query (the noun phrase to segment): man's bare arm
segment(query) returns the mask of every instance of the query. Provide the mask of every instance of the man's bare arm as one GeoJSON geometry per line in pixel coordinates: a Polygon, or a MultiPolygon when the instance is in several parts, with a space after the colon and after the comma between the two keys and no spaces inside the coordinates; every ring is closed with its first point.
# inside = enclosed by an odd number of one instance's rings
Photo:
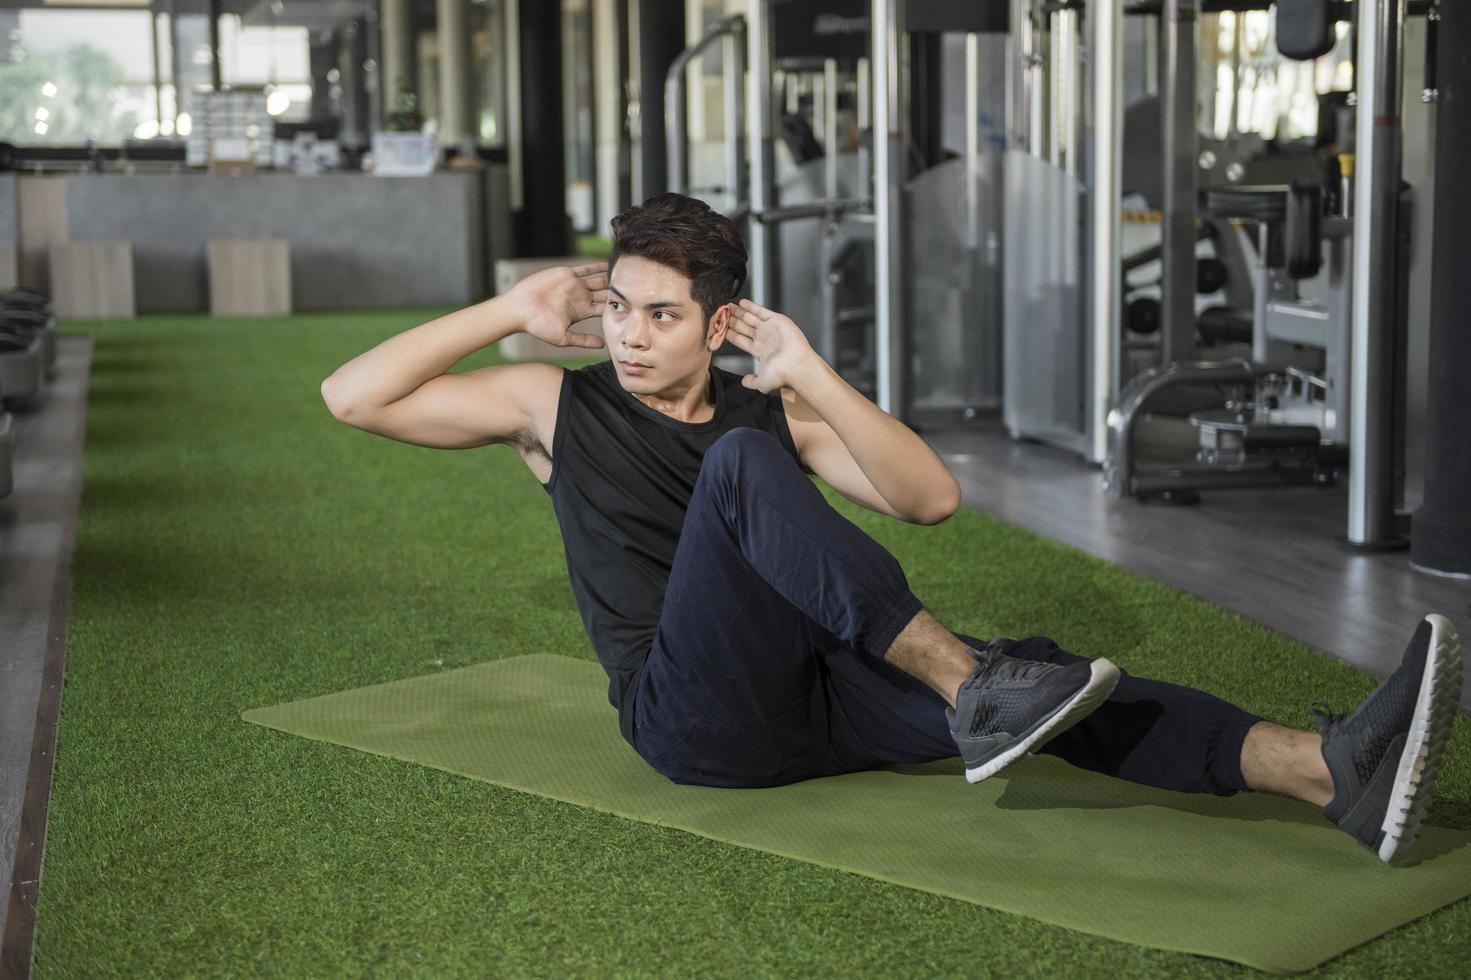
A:
{"type": "Polygon", "coordinates": [[[576,321],[600,314],[606,289],[605,265],[600,263],[579,267],[546,270],[527,278],[506,294],[446,315],[395,335],[336,369],[321,385],[323,399],[338,418],[376,411],[403,399],[472,353],[521,330],[558,346],[602,347],[602,339],[575,333],[569,328],[576,321]]]}
{"type": "Polygon", "coordinates": [[[938,455],[915,433],[850,386],[825,360],[813,353],[786,377],[787,383],[836,433],[874,488],[897,513],[916,523],[935,524],[951,515],[957,509],[961,496],[960,486],[938,455]]]}
{"type": "Polygon", "coordinates": [[[425,323],[396,335],[345,363],[323,382],[321,392],[327,405],[337,417],[382,408],[412,393],[426,382],[442,374],[475,351],[495,343],[518,331],[521,325],[502,297],[496,297],[425,323]]]}

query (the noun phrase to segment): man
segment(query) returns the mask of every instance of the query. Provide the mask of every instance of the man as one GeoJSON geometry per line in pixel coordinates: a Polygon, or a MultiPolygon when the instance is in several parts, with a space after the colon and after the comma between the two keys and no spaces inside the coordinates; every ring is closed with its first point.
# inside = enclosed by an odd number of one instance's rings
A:
{"type": "Polygon", "coordinates": [[[1397,670],[1347,718],[1315,707],[1319,735],[1285,728],[1198,690],[1128,675],[1107,661],[1069,654],[1044,637],[984,640],[949,631],[922,607],[893,556],[831,507],[806,474],[814,472],[850,501],[910,523],[939,524],[960,504],[960,487],[934,452],[910,430],[855,391],[813,351],[792,320],[737,296],[745,279],[746,251],[733,224],[697,200],[666,193],[615,218],[610,264],[538,272],[504,295],[394,336],[335,371],[321,389],[335,416],[352,426],[405,442],[443,448],[512,444],[549,494],[561,529],[572,590],[593,646],[608,675],[622,735],[651,766],[675,782],[728,787],[761,786],[961,755],[972,783],[1037,750],[1131,781],[1188,792],[1269,791],[1309,801],[1387,862],[1410,845],[1430,803],[1435,775],[1458,705],[1462,666],[1452,624],[1433,614],[1420,623],[1397,670]],[[539,362],[448,373],[463,357],[519,330],[556,345],[606,349],[611,359],[574,371],[539,362]],[[760,369],[743,377],[713,366],[711,356],[727,341],[756,358],[760,369]],[[572,331],[572,323],[600,315],[602,338],[572,331]]]}

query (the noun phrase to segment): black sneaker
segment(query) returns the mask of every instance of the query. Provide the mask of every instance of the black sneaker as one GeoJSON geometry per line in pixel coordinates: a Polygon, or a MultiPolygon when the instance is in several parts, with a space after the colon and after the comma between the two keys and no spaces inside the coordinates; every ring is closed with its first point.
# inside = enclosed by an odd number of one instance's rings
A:
{"type": "Polygon", "coordinates": [[[1113,691],[1120,677],[1119,669],[1103,658],[1063,666],[1015,658],[996,653],[994,643],[986,656],[970,651],[980,666],[958,689],[956,709],[945,708],[950,729],[965,762],[967,780],[975,784],[1070,728],[1102,705],[1113,691]]]}
{"type": "Polygon", "coordinates": [[[1323,737],[1322,754],[1332,777],[1336,796],[1323,810],[1326,817],[1371,849],[1386,863],[1410,848],[1432,800],[1438,766],[1459,708],[1462,668],[1456,631],[1446,617],[1432,613],[1421,622],[1405,651],[1401,665],[1374,690],[1351,716],[1334,715],[1326,704],[1315,702],[1311,709],[1323,737]]]}

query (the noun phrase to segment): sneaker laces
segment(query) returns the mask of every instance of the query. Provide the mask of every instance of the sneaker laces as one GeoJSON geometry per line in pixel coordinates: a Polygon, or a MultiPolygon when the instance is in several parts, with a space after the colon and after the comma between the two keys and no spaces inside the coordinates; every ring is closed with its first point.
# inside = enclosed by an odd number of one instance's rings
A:
{"type": "Polygon", "coordinates": [[[1331,734],[1336,734],[1346,719],[1348,715],[1334,712],[1329,704],[1317,700],[1310,705],[1310,709],[1315,719],[1314,723],[1325,737],[1331,734]]]}
{"type": "Polygon", "coordinates": [[[1059,665],[1044,662],[1032,661],[994,653],[982,663],[981,668],[970,680],[976,687],[983,687],[991,681],[1006,680],[1033,680],[1059,668],[1059,665]]]}
{"type": "Polygon", "coordinates": [[[983,733],[1001,730],[1015,730],[1016,723],[1026,716],[1032,704],[1037,680],[1043,676],[1061,669],[1060,665],[994,654],[967,683],[978,692],[975,712],[968,728],[968,736],[974,738],[983,733]],[[1007,682],[1028,682],[1013,688],[1007,682]]]}
{"type": "Polygon", "coordinates": [[[1309,706],[1322,736],[1325,749],[1332,739],[1342,735],[1357,735],[1357,743],[1352,745],[1349,752],[1349,759],[1361,785],[1370,781],[1391,744],[1400,733],[1397,729],[1384,724],[1362,724],[1363,720],[1344,714],[1333,712],[1327,703],[1319,701],[1309,706]]]}

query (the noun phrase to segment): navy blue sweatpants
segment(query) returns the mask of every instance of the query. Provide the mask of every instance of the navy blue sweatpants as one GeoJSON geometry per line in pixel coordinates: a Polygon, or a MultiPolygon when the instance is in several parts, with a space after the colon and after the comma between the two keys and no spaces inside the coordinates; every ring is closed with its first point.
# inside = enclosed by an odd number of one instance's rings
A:
{"type": "MultiPolygon", "coordinates": [[[[635,749],[652,767],[675,782],[724,787],[764,787],[902,763],[919,763],[959,755],[945,716],[946,700],[923,682],[883,659],[884,653],[921,607],[895,557],[834,509],[773,435],[742,427],[722,435],[705,454],[679,540],[656,639],[637,681],[635,749]]],[[[1090,716],[1040,749],[1080,767],[1145,784],[1180,791],[1231,795],[1245,788],[1239,758],[1246,732],[1259,718],[1205,692],[1124,673],[1110,699],[1090,716]]],[[[1000,642],[1009,656],[1061,664],[1083,660],[1041,636],[1000,642]]],[[[959,640],[981,651],[988,641],[957,633],[959,640]]]]}

